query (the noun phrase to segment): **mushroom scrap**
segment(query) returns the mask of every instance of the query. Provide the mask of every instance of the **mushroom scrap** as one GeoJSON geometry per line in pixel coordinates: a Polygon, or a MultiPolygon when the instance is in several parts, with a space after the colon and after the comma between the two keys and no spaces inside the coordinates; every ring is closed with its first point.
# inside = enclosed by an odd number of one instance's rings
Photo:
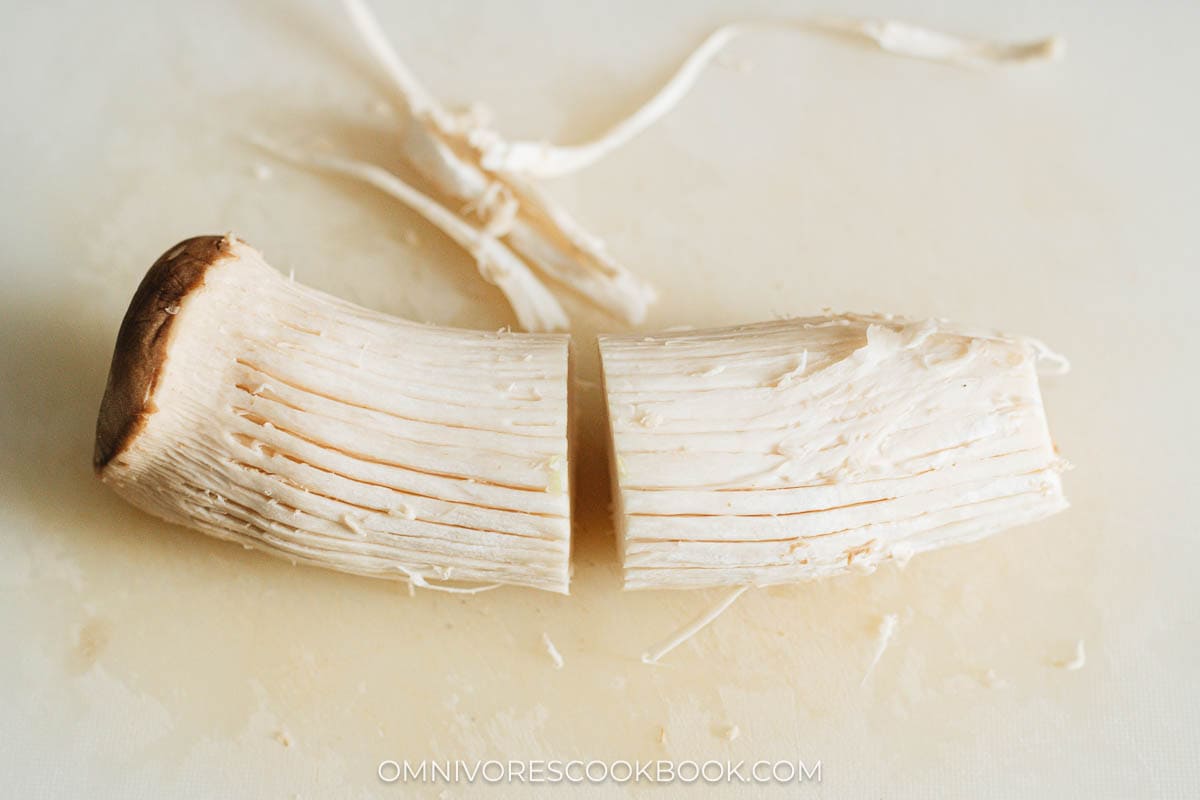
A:
{"type": "Polygon", "coordinates": [[[682,588],[777,584],[853,571],[870,572],[883,561],[906,562],[913,554],[975,539],[1066,509],[1059,473],[1065,466],[1052,444],[1039,390],[1037,363],[1065,370],[1066,362],[1034,340],[963,329],[941,321],[914,322],[895,317],[846,314],[771,322],[734,328],[652,336],[601,337],[600,346],[612,444],[618,542],[626,588],[682,588]]]}
{"type": "Polygon", "coordinates": [[[161,518],[302,563],[364,575],[397,578],[415,586],[470,593],[506,583],[566,593],[569,573],[570,519],[567,429],[568,339],[562,335],[471,332],[421,325],[373,312],[292,282],[266,264],[258,252],[234,237],[207,236],[183,241],[155,262],[136,291],[120,330],[97,427],[95,467],[102,480],[133,504],[161,518]]]}
{"type": "Polygon", "coordinates": [[[734,39],[751,33],[779,30],[854,39],[899,56],[973,67],[1036,63],[1060,58],[1065,44],[1057,36],[1011,44],[953,35],[894,20],[824,17],[766,20],[728,24],[710,34],[645,103],[592,139],[566,146],[542,141],[510,141],[490,126],[488,113],[478,104],[461,113],[446,108],[417,78],[389,42],[384,30],[364,0],[344,0],[345,8],[364,45],[389,77],[404,130],[398,148],[427,185],[419,189],[379,166],[348,157],[295,147],[258,134],[249,138],[258,146],[293,163],[334,173],[371,185],[415,210],[473,256],[482,277],[502,290],[522,328],[536,332],[568,328],[567,314],[546,284],[566,287],[623,323],[640,324],[657,295],[653,287],[614,258],[599,237],[590,233],[535,183],[536,179],[559,177],[586,168],[642,133],[680,103],[708,65],[734,39]]]}

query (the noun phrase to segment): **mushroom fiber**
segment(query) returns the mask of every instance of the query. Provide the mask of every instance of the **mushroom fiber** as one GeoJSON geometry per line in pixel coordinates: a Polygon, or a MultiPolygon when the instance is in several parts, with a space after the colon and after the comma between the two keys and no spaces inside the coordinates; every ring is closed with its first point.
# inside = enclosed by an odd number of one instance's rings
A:
{"type": "Polygon", "coordinates": [[[458,112],[446,107],[424,86],[390,43],[387,33],[364,0],[343,0],[343,5],[364,46],[390,80],[393,99],[404,129],[398,143],[401,155],[422,178],[423,188],[410,184],[377,165],[344,156],[298,148],[258,134],[249,137],[256,145],[284,160],[368,184],[411,207],[472,255],[482,277],[502,290],[522,327],[533,332],[568,328],[567,315],[549,287],[567,287],[598,308],[627,323],[640,325],[658,292],[614,258],[600,238],[588,231],[543,190],[537,179],[561,177],[589,167],[641,134],[680,104],[712,61],[733,41],[749,34],[779,31],[830,36],[866,44],[898,56],[978,68],[1033,64],[1062,58],[1065,44],[1058,36],[1019,42],[1000,42],[946,33],[896,20],[835,17],[764,19],[731,23],[715,30],[677,66],[673,74],[649,99],[593,138],[573,144],[509,140],[490,126],[490,113],[478,103],[458,112]]]}
{"type": "Polygon", "coordinates": [[[601,337],[600,348],[611,438],[617,535],[626,588],[683,588],[780,584],[854,571],[870,572],[887,559],[903,564],[915,553],[975,540],[1066,508],[1059,472],[1066,466],[1057,454],[1048,430],[1037,378],[1037,362],[1066,369],[1064,361],[1035,340],[964,330],[939,321],[912,322],[898,317],[849,314],[770,322],[725,329],[659,335],[601,337]]]}
{"type": "Polygon", "coordinates": [[[122,322],[98,422],[94,465],[100,478],[130,503],[160,518],[298,562],[356,574],[399,579],[420,587],[470,593],[508,583],[565,593],[569,582],[570,520],[567,420],[568,340],[564,335],[474,332],[423,325],[376,313],[296,283],[271,268],[256,250],[229,235],[185,240],[162,256],[146,274],[122,322]]]}

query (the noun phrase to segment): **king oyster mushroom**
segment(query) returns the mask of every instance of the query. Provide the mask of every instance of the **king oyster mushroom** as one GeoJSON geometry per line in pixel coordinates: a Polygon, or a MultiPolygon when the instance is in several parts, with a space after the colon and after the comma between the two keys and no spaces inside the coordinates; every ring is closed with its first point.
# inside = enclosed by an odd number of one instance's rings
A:
{"type": "Polygon", "coordinates": [[[667,335],[602,337],[600,343],[612,443],[618,538],[626,588],[680,588],[777,584],[852,571],[868,572],[887,559],[903,563],[915,553],[978,539],[1066,508],[1059,473],[1064,466],[1051,441],[1038,384],[1036,361],[1066,363],[1034,340],[967,331],[934,321],[916,323],[889,316],[840,315],[667,335]]]}
{"type": "Polygon", "coordinates": [[[475,591],[501,583],[567,592],[570,541],[567,433],[568,340],[565,336],[474,332],[421,325],[371,311],[295,283],[268,266],[257,251],[234,237],[204,236],[178,243],[153,265],[137,290],[121,326],[97,426],[95,468],[101,479],[131,503],[158,517],[302,563],[455,591],[475,591]]]}

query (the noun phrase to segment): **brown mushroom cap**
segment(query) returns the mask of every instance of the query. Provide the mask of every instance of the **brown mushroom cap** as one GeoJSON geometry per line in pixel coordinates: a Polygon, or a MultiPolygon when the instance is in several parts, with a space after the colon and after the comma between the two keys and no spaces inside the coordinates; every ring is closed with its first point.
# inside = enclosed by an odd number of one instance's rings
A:
{"type": "Polygon", "coordinates": [[[97,424],[93,467],[99,473],[134,440],[156,408],[152,399],[166,359],[174,320],[185,297],[203,285],[207,270],[231,255],[232,238],[220,236],[199,236],[182,241],[165,252],[146,273],[132,299],[120,326],[97,424]]]}

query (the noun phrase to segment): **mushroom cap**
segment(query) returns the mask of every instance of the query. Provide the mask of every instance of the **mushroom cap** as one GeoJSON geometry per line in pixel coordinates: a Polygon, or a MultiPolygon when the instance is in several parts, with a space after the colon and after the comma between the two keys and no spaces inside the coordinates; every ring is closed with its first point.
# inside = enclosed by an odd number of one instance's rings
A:
{"type": "Polygon", "coordinates": [[[128,448],[144,427],[147,420],[155,411],[154,395],[169,352],[175,318],[185,297],[203,286],[207,270],[232,255],[232,236],[199,236],[184,240],[167,250],[148,270],[131,300],[120,327],[97,423],[93,464],[97,473],[101,473],[110,462],[128,448]]]}

